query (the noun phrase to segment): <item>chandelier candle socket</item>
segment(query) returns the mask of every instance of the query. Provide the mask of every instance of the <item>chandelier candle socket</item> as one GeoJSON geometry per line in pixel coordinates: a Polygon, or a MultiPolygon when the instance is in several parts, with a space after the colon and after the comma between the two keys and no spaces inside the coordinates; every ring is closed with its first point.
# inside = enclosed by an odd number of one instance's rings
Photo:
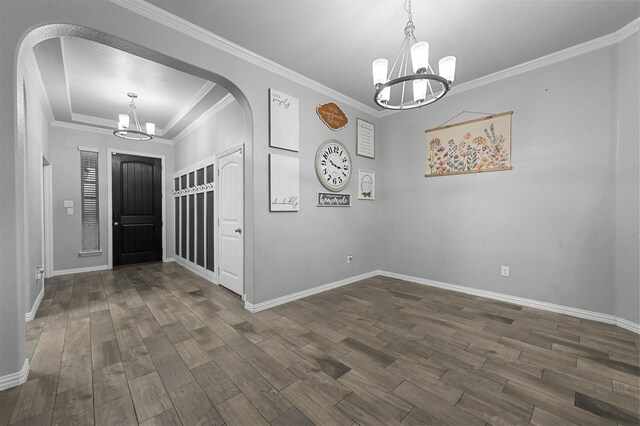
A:
{"type": "Polygon", "coordinates": [[[439,62],[439,74],[435,74],[429,63],[429,43],[422,41],[417,41],[414,34],[415,28],[412,19],[411,0],[406,0],[405,9],[408,14],[408,21],[404,30],[405,37],[390,71],[388,70],[389,61],[384,58],[375,59],[372,64],[373,83],[376,88],[374,102],[383,108],[393,110],[405,110],[417,108],[433,103],[444,96],[450,89],[455,76],[456,57],[452,56],[443,57],[439,62]],[[411,97],[407,88],[407,82],[412,82],[410,86],[411,97]],[[407,72],[408,69],[413,70],[413,74],[407,72]],[[409,59],[412,63],[409,69],[409,59]]]}
{"type": "Polygon", "coordinates": [[[143,132],[136,111],[135,99],[137,98],[137,94],[133,93],[127,93],[127,95],[130,99],[129,110],[126,114],[119,114],[118,129],[113,131],[113,134],[118,137],[129,140],[146,141],[153,139],[153,135],[155,135],[155,123],[147,122],[145,126],[146,132],[143,132]],[[135,129],[129,129],[130,125],[130,116],[133,115],[135,127],[135,129]]]}

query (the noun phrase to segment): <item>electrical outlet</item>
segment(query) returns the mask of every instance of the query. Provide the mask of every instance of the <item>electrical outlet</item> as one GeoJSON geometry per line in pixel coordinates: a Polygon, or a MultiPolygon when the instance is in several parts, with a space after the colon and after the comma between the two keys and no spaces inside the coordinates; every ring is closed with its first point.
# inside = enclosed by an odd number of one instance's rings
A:
{"type": "Polygon", "coordinates": [[[349,253],[348,255],[347,253],[347,263],[352,263],[353,258],[353,254],[349,253]]]}
{"type": "Polygon", "coordinates": [[[510,273],[510,269],[509,266],[501,266],[501,276],[508,277],[509,277],[510,273]]]}

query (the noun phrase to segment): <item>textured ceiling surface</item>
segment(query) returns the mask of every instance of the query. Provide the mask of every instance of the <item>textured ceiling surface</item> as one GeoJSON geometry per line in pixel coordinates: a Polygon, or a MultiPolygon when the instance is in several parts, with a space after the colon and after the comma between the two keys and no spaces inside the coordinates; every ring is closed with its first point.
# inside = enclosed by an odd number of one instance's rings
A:
{"type": "MultiPolygon", "coordinates": [[[[401,44],[407,18],[403,0],[335,0],[148,0],[148,2],[363,103],[374,108],[371,63],[376,57],[385,57],[392,62],[401,44]]],[[[475,79],[543,56],[616,31],[640,15],[640,2],[636,0],[566,0],[554,1],[532,0],[428,0],[414,0],[412,4],[416,38],[430,42],[430,62],[434,70],[440,57],[451,55],[457,56],[458,68],[456,79],[457,84],[475,79]]]]}

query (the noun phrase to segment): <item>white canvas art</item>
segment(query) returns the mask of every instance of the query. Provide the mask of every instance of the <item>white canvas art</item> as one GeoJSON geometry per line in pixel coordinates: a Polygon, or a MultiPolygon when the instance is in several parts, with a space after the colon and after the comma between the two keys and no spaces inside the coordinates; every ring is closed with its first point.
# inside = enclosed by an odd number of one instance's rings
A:
{"type": "Polygon", "coordinates": [[[297,98],[278,91],[273,89],[269,89],[270,138],[270,147],[278,148],[298,152],[299,150],[299,102],[297,98]]]}
{"type": "Polygon", "coordinates": [[[275,154],[269,154],[269,161],[270,212],[295,212],[299,211],[299,159],[292,157],[275,154]]]}
{"type": "Polygon", "coordinates": [[[358,172],[358,200],[375,200],[375,172],[359,169],[358,172]]]}

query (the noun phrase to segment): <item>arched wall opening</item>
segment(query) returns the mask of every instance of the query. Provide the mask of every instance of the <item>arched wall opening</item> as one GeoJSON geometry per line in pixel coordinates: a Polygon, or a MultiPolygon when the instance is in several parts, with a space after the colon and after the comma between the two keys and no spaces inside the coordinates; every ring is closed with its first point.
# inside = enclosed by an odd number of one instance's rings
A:
{"type": "MultiPolygon", "coordinates": [[[[26,122],[26,100],[23,84],[26,74],[26,56],[36,45],[47,40],[62,37],[75,37],[101,44],[215,83],[224,88],[234,97],[241,112],[243,128],[239,133],[242,138],[236,142],[244,146],[244,180],[243,184],[244,194],[244,284],[245,292],[253,286],[253,207],[253,118],[247,97],[233,82],[218,74],[124,40],[109,34],[83,26],[67,24],[49,24],[33,29],[24,37],[18,51],[16,67],[16,130],[14,150],[16,157],[15,183],[16,187],[16,266],[18,279],[16,281],[19,311],[23,313],[29,310],[30,304],[29,298],[23,287],[28,285],[31,275],[31,269],[27,262],[29,250],[29,224],[26,218],[28,196],[26,183],[27,173],[27,159],[25,154],[27,145],[26,122]]],[[[19,352],[17,357],[23,359],[20,348],[14,348],[19,352]]],[[[24,327],[18,333],[24,335],[24,327]]]]}

